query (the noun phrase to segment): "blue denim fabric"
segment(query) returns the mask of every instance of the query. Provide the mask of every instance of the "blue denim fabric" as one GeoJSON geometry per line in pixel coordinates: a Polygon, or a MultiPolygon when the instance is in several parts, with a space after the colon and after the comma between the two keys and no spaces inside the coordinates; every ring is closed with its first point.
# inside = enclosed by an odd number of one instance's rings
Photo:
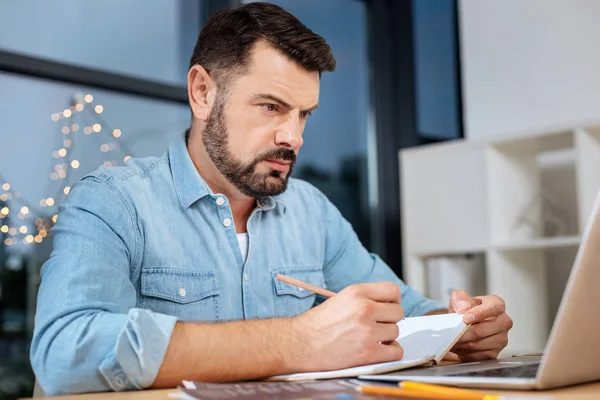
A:
{"type": "Polygon", "coordinates": [[[296,316],[324,300],[312,293],[273,279],[279,273],[334,291],[359,282],[392,281],[400,285],[406,316],[417,316],[446,306],[424,297],[403,283],[379,257],[367,252],[348,223],[322,193],[306,182],[291,179],[287,191],[280,196],[260,199],[248,222],[249,246],[247,259],[244,264],[238,245],[232,214],[226,197],[212,192],[193,165],[182,135],[161,158],[130,159],[125,167],[100,169],[77,183],[61,206],[57,224],[53,230],[55,250],[43,267],[31,354],[33,370],[47,395],[83,392],[140,389],[152,384],[162,362],[176,321],[217,321],[296,316]]]}

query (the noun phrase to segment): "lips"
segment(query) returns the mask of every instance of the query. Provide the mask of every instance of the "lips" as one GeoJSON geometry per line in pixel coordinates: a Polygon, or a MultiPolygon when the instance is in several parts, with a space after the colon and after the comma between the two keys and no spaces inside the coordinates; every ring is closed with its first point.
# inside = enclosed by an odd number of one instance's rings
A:
{"type": "Polygon", "coordinates": [[[276,160],[265,160],[271,167],[272,168],[281,171],[286,171],[290,168],[291,162],[289,161],[278,159],[274,159],[276,160]]]}

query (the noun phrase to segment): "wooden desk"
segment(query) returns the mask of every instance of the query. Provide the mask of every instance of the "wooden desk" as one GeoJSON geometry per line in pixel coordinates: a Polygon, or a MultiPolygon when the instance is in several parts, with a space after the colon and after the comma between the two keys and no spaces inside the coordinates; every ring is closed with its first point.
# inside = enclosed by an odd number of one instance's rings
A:
{"type": "MultiPolygon", "coordinates": [[[[543,391],[489,391],[495,394],[499,394],[533,398],[540,397],[544,397],[559,400],[565,399],[574,400],[585,400],[600,399],[600,382],[553,390],[543,391]]],[[[167,389],[165,390],[148,390],[133,392],[105,393],[80,395],[69,396],[53,397],[52,400],[114,400],[118,399],[129,400],[156,400],[171,399],[167,394],[179,391],[176,389],[167,389]]]]}

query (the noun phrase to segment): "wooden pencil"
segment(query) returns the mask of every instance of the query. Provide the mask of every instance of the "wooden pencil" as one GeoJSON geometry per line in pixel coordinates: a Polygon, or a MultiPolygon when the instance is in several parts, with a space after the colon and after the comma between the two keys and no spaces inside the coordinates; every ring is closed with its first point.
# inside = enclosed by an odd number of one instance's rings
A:
{"type": "Polygon", "coordinates": [[[277,280],[308,290],[320,295],[327,297],[331,297],[335,296],[335,292],[330,291],[326,289],[318,287],[284,275],[278,274],[276,278],[277,280]]]}

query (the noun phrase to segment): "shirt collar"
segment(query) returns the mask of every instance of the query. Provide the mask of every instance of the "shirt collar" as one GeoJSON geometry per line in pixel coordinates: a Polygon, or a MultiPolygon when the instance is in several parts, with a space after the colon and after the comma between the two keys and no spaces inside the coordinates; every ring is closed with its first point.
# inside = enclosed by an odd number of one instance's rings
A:
{"type": "MultiPolygon", "coordinates": [[[[184,135],[180,135],[171,144],[168,151],[169,161],[176,193],[181,206],[184,210],[190,207],[192,204],[206,196],[216,197],[215,194],[198,172],[189,154],[187,147],[186,138],[184,135]]],[[[274,209],[278,205],[282,206],[282,211],[285,211],[285,204],[277,197],[268,196],[257,200],[257,208],[265,211],[274,209]]]]}
{"type": "Polygon", "coordinates": [[[183,209],[187,209],[196,201],[208,195],[214,195],[211,189],[200,175],[192,161],[187,149],[185,136],[181,135],[171,143],[168,153],[169,161],[175,188],[179,201],[183,209]]]}

